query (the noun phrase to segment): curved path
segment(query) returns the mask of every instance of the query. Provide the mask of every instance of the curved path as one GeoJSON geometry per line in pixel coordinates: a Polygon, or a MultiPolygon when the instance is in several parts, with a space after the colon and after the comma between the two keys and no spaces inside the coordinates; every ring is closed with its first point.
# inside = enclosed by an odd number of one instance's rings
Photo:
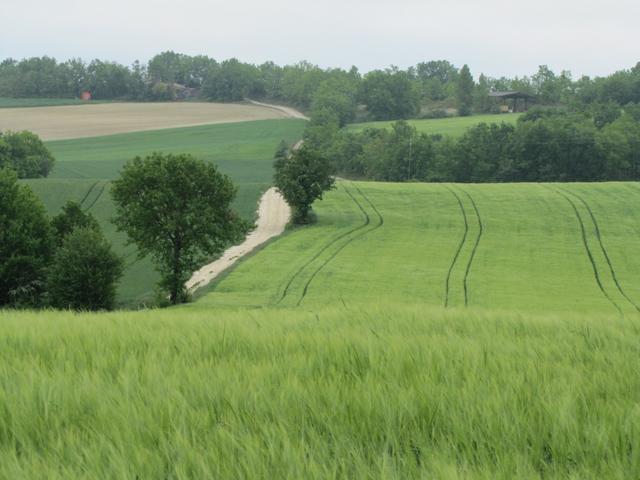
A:
{"type": "Polygon", "coordinates": [[[294,108],[278,105],[265,103],[256,101],[249,99],[245,99],[250,103],[254,105],[273,109],[285,114],[286,115],[291,118],[296,118],[300,119],[309,120],[309,117],[308,117],[294,108]]]}
{"type": "MultiPolygon", "coordinates": [[[[239,259],[270,239],[281,234],[290,220],[291,214],[291,208],[275,187],[271,187],[261,197],[258,209],[258,218],[255,229],[250,232],[242,244],[231,247],[225,251],[221,257],[215,261],[202,267],[194,273],[185,285],[188,291],[192,292],[208,284],[221,273],[232,265],[239,259]]],[[[259,102],[247,99],[252,104],[276,110],[292,118],[309,119],[304,115],[293,108],[259,102]]],[[[299,140],[291,149],[296,150],[301,147],[303,140],[299,140]]]]}
{"type": "Polygon", "coordinates": [[[258,218],[255,229],[251,231],[242,243],[226,250],[220,258],[195,272],[186,284],[187,289],[192,292],[206,285],[241,258],[270,239],[281,234],[289,221],[291,214],[291,209],[280,193],[273,187],[265,192],[260,200],[258,211],[258,218]]]}

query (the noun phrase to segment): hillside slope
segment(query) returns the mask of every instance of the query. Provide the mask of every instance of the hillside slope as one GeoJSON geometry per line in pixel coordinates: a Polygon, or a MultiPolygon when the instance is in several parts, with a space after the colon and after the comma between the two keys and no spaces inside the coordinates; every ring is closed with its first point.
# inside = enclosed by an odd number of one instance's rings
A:
{"type": "Polygon", "coordinates": [[[83,208],[97,217],[108,239],[112,241],[117,252],[125,257],[126,269],[119,286],[118,301],[127,305],[133,305],[150,300],[158,277],[150,259],[137,260],[135,246],[125,244],[126,236],[116,231],[111,221],[114,210],[109,192],[110,181],[116,178],[125,162],[137,155],[143,156],[158,151],[169,153],[189,153],[214,163],[237,184],[238,192],[234,207],[247,220],[254,220],[258,199],[271,183],[273,172],[273,153],[281,140],[293,143],[301,136],[305,121],[293,119],[284,119],[193,127],[132,133],[92,138],[47,142],[56,159],[56,164],[49,178],[26,181],[43,200],[50,214],[56,214],[67,200],[75,200],[82,203],[83,208]]]}
{"type": "Polygon", "coordinates": [[[319,222],[311,227],[295,230],[240,265],[199,302],[209,305],[269,305],[314,307],[331,304],[352,304],[379,301],[428,303],[435,306],[462,307],[468,306],[525,312],[597,312],[619,316],[638,312],[640,303],[640,214],[634,207],[640,200],[640,188],[633,183],[583,184],[497,184],[492,185],[390,184],[343,181],[316,206],[319,222]]]}

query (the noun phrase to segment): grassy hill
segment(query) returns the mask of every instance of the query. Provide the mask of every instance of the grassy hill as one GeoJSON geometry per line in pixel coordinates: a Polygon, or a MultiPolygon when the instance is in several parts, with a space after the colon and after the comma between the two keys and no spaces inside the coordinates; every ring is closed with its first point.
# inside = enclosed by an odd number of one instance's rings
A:
{"type": "MultiPolygon", "coordinates": [[[[456,185],[341,183],[316,206],[318,224],[290,231],[241,263],[194,303],[172,309],[100,314],[0,311],[0,478],[594,478],[635,478],[640,475],[639,350],[640,255],[638,202],[640,189],[636,183],[456,185]]],[[[96,196],[97,184],[84,202],[96,196]]]]}
{"type": "Polygon", "coordinates": [[[234,206],[243,217],[251,220],[255,217],[256,204],[261,194],[271,183],[273,154],[281,139],[292,143],[300,138],[304,125],[303,120],[266,120],[253,122],[211,125],[133,133],[73,140],[46,142],[56,159],[56,165],[49,178],[26,181],[43,200],[50,214],[56,214],[67,200],[76,200],[97,217],[108,239],[112,241],[117,252],[125,257],[126,269],[119,288],[118,299],[121,303],[132,305],[150,299],[158,277],[149,259],[138,260],[134,246],[125,246],[126,237],[116,231],[110,220],[113,215],[113,207],[109,193],[110,180],[116,179],[124,163],[135,156],[148,154],[154,151],[191,153],[217,164],[222,172],[230,176],[240,189],[234,206]]]}
{"type": "Polygon", "coordinates": [[[199,302],[208,305],[273,305],[315,308],[322,305],[364,303],[383,300],[395,303],[413,302],[452,307],[476,307],[537,313],[600,313],[610,315],[637,313],[640,302],[640,214],[634,207],[640,200],[640,188],[634,183],[572,184],[502,184],[486,185],[396,184],[338,182],[338,188],[317,205],[318,223],[310,227],[293,231],[243,263],[215,286],[215,290],[199,302]]]}
{"type": "MultiPolygon", "coordinates": [[[[460,136],[470,127],[482,123],[498,123],[502,122],[515,124],[520,114],[485,114],[465,117],[456,117],[436,119],[408,120],[408,123],[416,128],[419,132],[423,132],[429,134],[439,134],[453,136],[460,136]]],[[[377,122],[371,122],[352,124],[346,128],[354,131],[360,131],[366,128],[388,128],[395,122],[389,121],[379,121],[377,122]]]]}

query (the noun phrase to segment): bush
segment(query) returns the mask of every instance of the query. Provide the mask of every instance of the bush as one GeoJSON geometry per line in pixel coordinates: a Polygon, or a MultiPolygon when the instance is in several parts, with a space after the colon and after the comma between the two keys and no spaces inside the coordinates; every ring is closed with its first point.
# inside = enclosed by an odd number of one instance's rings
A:
{"type": "Polygon", "coordinates": [[[110,245],[98,231],[88,228],[77,228],[66,236],[62,244],[55,254],[48,281],[48,289],[51,305],[56,308],[80,310],[109,310],[114,308],[116,295],[116,283],[122,274],[122,261],[111,249],[110,245]]]}
{"type": "Polygon", "coordinates": [[[40,306],[44,290],[46,269],[52,253],[52,244],[49,224],[44,206],[32,191],[26,186],[18,184],[15,172],[5,169],[0,170],[0,306],[10,305],[15,306],[40,306]]]}
{"type": "Polygon", "coordinates": [[[27,178],[47,177],[54,165],[54,158],[38,136],[33,133],[26,131],[21,132],[0,132],[0,168],[10,168],[16,171],[18,178],[22,179],[27,178]]]}
{"type": "Polygon", "coordinates": [[[63,211],[52,219],[51,222],[54,238],[58,246],[62,245],[66,236],[72,232],[75,228],[87,228],[97,232],[101,232],[99,224],[92,214],[83,212],[79,204],[73,201],[68,201],[62,208],[63,211]]]}

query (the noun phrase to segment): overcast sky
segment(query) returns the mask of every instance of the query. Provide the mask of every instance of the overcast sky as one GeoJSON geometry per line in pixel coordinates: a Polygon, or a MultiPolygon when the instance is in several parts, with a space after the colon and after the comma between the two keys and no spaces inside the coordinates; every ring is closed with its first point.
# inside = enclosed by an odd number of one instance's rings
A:
{"type": "Polygon", "coordinates": [[[635,65],[640,59],[640,0],[483,0],[190,0],[110,0],[99,2],[80,0],[0,0],[0,58],[48,55],[61,59],[72,57],[112,59],[127,64],[136,59],[146,62],[154,54],[167,49],[189,54],[206,54],[217,59],[236,57],[244,61],[259,63],[270,59],[282,65],[306,59],[323,67],[356,65],[363,72],[393,64],[404,68],[429,59],[447,59],[459,66],[468,62],[475,76],[482,72],[491,76],[534,74],[539,64],[547,64],[555,70],[568,69],[577,75],[603,75],[635,65]]]}

